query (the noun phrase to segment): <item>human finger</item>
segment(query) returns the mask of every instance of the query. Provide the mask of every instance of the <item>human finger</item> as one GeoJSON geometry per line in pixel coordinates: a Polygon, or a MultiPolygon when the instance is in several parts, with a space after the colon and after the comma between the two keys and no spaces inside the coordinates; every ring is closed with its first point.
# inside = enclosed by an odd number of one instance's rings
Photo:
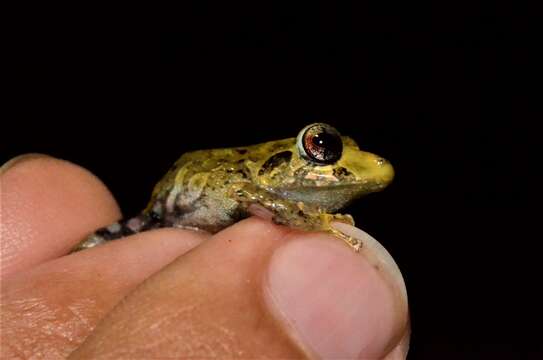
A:
{"type": "Polygon", "coordinates": [[[119,208],[111,194],[100,180],[83,168],[69,162],[37,154],[29,154],[14,159],[5,164],[0,171],[1,193],[1,251],[0,258],[2,278],[66,254],[79,241],[95,229],[115,221],[121,217],[119,208]]]}
{"type": "Polygon", "coordinates": [[[150,231],[123,238],[95,248],[78,252],[49,261],[30,270],[17,273],[3,281],[1,299],[2,310],[0,358],[25,357],[64,358],[78,346],[93,330],[102,317],[106,314],[126,295],[152,274],[207,239],[209,235],[205,233],[170,228],[150,231]]]}
{"type": "Polygon", "coordinates": [[[75,358],[117,358],[150,357],[179,358],[187,357],[252,358],[260,357],[281,358],[301,357],[382,359],[395,349],[408,330],[407,300],[403,282],[391,268],[393,263],[371,245],[364,254],[356,254],[339,241],[324,234],[292,231],[255,218],[237,224],[223,231],[153,276],[131,294],[103,320],[83,345],[71,355],[75,358]]]}

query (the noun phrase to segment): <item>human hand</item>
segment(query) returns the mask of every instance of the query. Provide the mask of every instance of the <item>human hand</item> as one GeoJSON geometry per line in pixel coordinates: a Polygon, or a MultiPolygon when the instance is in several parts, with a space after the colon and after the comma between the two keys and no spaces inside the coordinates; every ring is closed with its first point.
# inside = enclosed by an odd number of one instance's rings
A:
{"type": "Polygon", "coordinates": [[[67,162],[42,156],[19,158],[5,165],[0,172],[1,192],[1,358],[63,358],[69,355],[73,358],[208,358],[298,358],[302,357],[388,359],[404,359],[407,353],[409,334],[407,299],[401,274],[390,256],[378,243],[360,230],[341,224],[342,229],[364,239],[364,247],[358,255],[340,241],[324,234],[299,232],[255,218],[245,220],[214,235],[178,229],[161,229],[138,234],[85,251],[69,254],[70,249],[92,230],[120,219],[119,208],[105,186],[86,170],[67,162]]]}

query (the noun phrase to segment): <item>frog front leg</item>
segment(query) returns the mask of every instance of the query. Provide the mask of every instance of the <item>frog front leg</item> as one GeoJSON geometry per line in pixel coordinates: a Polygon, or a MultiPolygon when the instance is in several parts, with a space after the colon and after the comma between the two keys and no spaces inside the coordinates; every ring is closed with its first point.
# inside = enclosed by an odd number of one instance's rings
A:
{"type": "Polygon", "coordinates": [[[323,231],[331,234],[343,240],[354,250],[358,252],[362,246],[362,242],[360,240],[345,234],[332,226],[332,221],[341,222],[354,225],[353,218],[347,214],[329,214],[322,211],[319,207],[309,206],[301,202],[294,202],[280,197],[274,194],[264,190],[250,183],[244,183],[240,184],[235,184],[230,191],[230,196],[237,201],[246,209],[250,212],[250,207],[253,205],[260,206],[274,214],[272,219],[274,223],[308,231],[323,231]]]}

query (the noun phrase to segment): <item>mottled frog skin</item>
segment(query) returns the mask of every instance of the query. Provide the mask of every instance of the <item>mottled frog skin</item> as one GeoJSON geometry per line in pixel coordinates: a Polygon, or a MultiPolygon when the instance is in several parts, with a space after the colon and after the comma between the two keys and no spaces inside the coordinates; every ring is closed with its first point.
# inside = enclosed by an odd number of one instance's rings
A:
{"type": "Polygon", "coordinates": [[[73,251],[89,248],[120,237],[155,228],[174,227],[205,230],[214,233],[254,213],[269,214],[275,223],[303,230],[328,232],[343,240],[357,252],[362,245],[361,241],[350,237],[331,227],[331,222],[336,221],[354,224],[351,216],[335,213],[355,199],[365,194],[381,190],[391,182],[395,173],[390,163],[381,157],[361,150],[352,138],[339,135],[338,131],[326,124],[316,123],[307,126],[299,132],[298,137],[243,147],[196,151],[184,154],[155,187],[147,208],[139,215],[98,230],[78,245],[73,251]]]}

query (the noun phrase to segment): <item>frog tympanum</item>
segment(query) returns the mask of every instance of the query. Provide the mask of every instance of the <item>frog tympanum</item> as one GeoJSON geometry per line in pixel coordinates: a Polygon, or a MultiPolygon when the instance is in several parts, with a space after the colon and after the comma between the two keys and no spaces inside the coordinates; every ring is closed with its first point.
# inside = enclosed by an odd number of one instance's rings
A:
{"type": "Polygon", "coordinates": [[[352,216],[335,213],[352,201],[365,194],[381,190],[390,183],[394,175],[393,169],[388,161],[371,153],[360,150],[354,140],[339,134],[337,130],[327,124],[317,123],[304,127],[296,138],[268,142],[252,146],[220,149],[195,151],[182,155],[155,188],[147,208],[138,216],[120,221],[96,231],[79,244],[73,251],[89,248],[128,235],[151,229],[173,227],[205,230],[214,233],[254,213],[268,213],[275,223],[303,230],[328,232],[343,240],[357,252],[362,245],[361,241],[344,234],[330,224],[335,221],[354,224],[352,216]]]}

